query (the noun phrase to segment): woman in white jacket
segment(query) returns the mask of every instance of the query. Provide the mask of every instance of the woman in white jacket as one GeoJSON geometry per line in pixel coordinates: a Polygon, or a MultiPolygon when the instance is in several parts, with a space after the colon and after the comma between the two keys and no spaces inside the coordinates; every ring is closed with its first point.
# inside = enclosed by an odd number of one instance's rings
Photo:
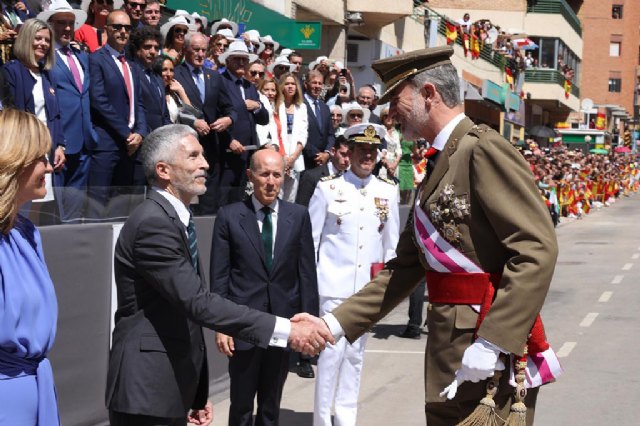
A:
{"type": "Polygon", "coordinates": [[[278,92],[277,82],[273,78],[267,77],[260,81],[257,87],[260,99],[261,102],[269,114],[269,123],[265,125],[256,125],[256,131],[261,145],[272,145],[278,146],[278,132],[276,123],[274,119],[274,110],[278,92]]]}
{"type": "Polygon", "coordinates": [[[297,78],[294,74],[288,73],[281,76],[278,90],[280,95],[277,99],[274,110],[274,120],[279,123],[279,140],[272,140],[273,144],[278,146],[280,152],[284,157],[286,165],[285,180],[282,189],[282,199],[286,201],[295,202],[296,195],[301,172],[305,169],[304,160],[301,154],[307,142],[308,128],[307,110],[303,100],[302,91],[297,78]]]}

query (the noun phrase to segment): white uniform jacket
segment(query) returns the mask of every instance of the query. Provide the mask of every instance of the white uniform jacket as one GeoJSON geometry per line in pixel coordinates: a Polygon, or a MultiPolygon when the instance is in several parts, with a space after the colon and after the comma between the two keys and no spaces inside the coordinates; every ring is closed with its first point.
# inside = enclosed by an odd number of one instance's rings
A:
{"type": "Polygon", "coordinates": [[[319,296],[330,298],[347,298],[362,288],[370,279],[371,264],[388,261],[396,256],[395,250],[399,237],[398,187],[389,181],[372,176],[362,180],[349,170],[340,176],[330,176],[322,179],[317,185],[309,205],[313,236],[317,259],[318,282],[319,296]]]}

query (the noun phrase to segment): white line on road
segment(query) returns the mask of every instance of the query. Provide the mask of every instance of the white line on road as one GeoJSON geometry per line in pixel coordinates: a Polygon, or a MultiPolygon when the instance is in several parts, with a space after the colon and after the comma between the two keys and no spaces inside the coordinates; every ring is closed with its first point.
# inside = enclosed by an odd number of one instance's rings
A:
{"type": "Polygon", "coordinates": [[[634,253],[631,258],[632,259],[636,259],[640,258],[640,253],[634,253]]]}
{"type": "Polygon", "coordinates": [[[627,263],[622,267],[623,268],[621,269],[626,271],[631,269],[633,265],[633,263],[627,263]]]}
{"type": "Polygon", "coordinates": [[[417,354],[424,355],[424,351],[406,351],[386,350],[365,350],[365,353],[372,353],[393,354],[417,354]]]}
{"type": "Polygon", "coordinates": [[[611,297],[613,293],[612,291],[607,291],[603,292],[598,301],[601,302],[608,302],[611,297]]]}
{"type": "Polygon", "coordinates": [[[621,283],[624,277],[624,275],[616,275],[611,282],[611,284],[617,284],[621,283]]]}
{"type": "Polygon", "coordinates": [[[563,358],[568,356],[575,347],[577,344],[577,342],[565,342],[560,348],[557,352],[556,354],[558,358],[563,358]]]}
{"type": "Polygon", "coordinates": [[[579,325],[581,326],[579,327],[587,327],[591,326],[594,321],[599,314],[597,313],[588,313],[579,325]]]}

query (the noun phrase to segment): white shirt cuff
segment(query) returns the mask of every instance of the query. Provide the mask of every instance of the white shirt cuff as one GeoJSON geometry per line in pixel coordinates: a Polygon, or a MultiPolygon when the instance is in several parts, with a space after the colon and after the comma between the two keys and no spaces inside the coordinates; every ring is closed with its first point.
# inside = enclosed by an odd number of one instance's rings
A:
{"type": "Polygon", "coordinates": [[[328,313],[322,317],[325,322],[329,328],[336,342],[346,334],[336,318],[332,313],[328,313]]]}
{"type": "Polygon", "coordinates": [[[276,317],[276,321],[273,333],[269,343],[269,346],[279,347],[283,348],[287,347],[288,341],[289,336],[291,331],[291,324],[289,319],[284,318],[280,317],[276,317]]]}
{"type": "Polygon", "coordinates": [[[481,344],[486,348],[493,350],[495,352],[500,352],[505,354],[509,354],[509,352],[494,344],[479,336],[478,337],[476,341],[477,342],[481,344]]]}

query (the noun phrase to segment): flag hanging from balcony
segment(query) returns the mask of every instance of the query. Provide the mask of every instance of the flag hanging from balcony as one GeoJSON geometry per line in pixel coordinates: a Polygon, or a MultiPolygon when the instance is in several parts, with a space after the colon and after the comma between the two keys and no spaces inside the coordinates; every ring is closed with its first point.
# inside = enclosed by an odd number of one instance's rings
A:
{"type": "Polygon", "coordinates": [[[478,37],[474,34],[473,35],[472,33],[470,42],[471,52],[471,58],[474,59],[478,59],[480,56],[480,41],[478,37]]]}
{"type": "Polygon", "coordinates": [[[598,130],[604,130],[607,126],[606,119],[606,115],[603,113],[598,113],[597,116],[595,124],[595,128],[598,130]]]}
{"type": "Polygon", "coordinates": [[[512,70],[508,67],[506,67],[505,70],[505,81],[509,84],[510,90],[513,90],[514,84],[514,79],[512,70]]]}
{"type": "Polygon", "coordinates": [[[447,44],[450,45],[454,43],[457,37],[457,28],[455,24],[445,21],[446,30],[446,34],[447,44]]]}
{"type": "Polygon", "coordinates": [[[565,78],[564,84],[565,98],[568,99],[570,95],[572,84],[570,80],[566,79],[565,78]]]}

